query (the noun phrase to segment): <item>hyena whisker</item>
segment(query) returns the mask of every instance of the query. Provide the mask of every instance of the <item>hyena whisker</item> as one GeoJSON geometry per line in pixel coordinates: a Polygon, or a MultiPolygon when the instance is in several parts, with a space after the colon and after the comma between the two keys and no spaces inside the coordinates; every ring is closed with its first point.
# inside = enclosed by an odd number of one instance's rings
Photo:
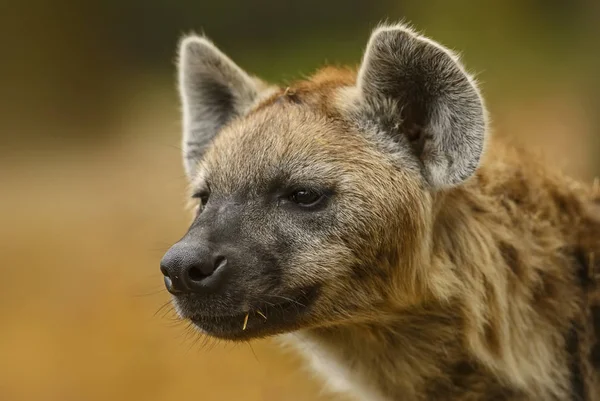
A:
{"type": "Polygon", "coordinates": [[[245,341],[245,344],[247,344],[251,351],[254,357],[257,362],[260,362],[251,343],[249,341],[245,341]]]}
{"type": "Polygon", "coordinates": [[[268,295],[273,298],[276,298],[285,300],[291,302],[296,305],[301,307],[305,307],[307,306],[303,304],[298,301],[291,298],[280,295],[272,294],[268,295]]]}
{"type": "Polygon", "coordinates": [[[162,313],[161,318],[165,318],[167,314],[168,314],[175,311],[174,310],[171,300],[164,302],[155,312],[154,311],[153,317],[157,317],[158,313],[162,313]]]}

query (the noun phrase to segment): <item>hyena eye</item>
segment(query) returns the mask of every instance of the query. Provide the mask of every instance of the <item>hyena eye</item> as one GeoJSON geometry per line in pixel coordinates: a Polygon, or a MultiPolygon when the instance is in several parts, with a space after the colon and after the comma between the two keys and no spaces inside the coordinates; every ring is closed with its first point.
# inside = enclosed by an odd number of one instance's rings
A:
{"type": "Polygon", "coordinates": [[[199,199],[201,206],[201,207],[205,206],[209,199],[210,193],[207,191],[199,191],[201,192],[197,192],[192,195],[192,198],[197,199],[199,199]]]}
{"type": "Polygon", "coordinates": [[[310,207],[314,206],[318,204],[322,201],[324,197],[321,193],[314,191],[306,189],[301,189],[292,193],[289,197],[290,200],[300,206],[305,207],[310,207]]]}

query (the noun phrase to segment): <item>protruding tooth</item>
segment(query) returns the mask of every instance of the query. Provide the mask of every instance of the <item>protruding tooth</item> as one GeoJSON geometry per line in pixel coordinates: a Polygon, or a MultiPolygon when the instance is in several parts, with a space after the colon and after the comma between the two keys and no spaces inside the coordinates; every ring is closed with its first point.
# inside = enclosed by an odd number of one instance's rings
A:
{"type": "Polygon", "coordinates": [[[248,314],[246,314],[244,319],[243,328],[241,329],[246,330],[247,325],[249,317],[249,312],[246,313],[248,314]]]}

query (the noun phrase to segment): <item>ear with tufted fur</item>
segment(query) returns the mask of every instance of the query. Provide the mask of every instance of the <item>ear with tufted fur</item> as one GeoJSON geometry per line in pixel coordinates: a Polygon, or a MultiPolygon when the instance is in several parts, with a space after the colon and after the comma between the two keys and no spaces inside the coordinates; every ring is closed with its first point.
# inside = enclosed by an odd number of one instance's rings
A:
{"type": "Polygon", "coordinates": [[[198,162],[203,155],[206,148],[224,125],[233,118],[243,114],[253,105],[264,85],[258,79],[251,77],[211,43],[208,39],[192,35],[183,39],[180,44],[178,69],[179,75],[179,91],[183,112],[183,154],[186,171],[189,178],[193,177],[198,162]]]}
{"type": "Polygon", "coordinates": [[[384,130],[388,136],[405,135],[400,142],[411,143],[411,150],[419,159],[425,179],[433,189],[458,185],[472,175],[478,166],[483,151],[486,127],[486,114],[483,101],[473,79],[465,72],[456,55],[439,44],[417,34],[402,25],[377,28],[370,38],[359,72],[357,83],[360,107],[369,109],[366,115],[375,116],[377,120],[391,122],[384,130]]]}

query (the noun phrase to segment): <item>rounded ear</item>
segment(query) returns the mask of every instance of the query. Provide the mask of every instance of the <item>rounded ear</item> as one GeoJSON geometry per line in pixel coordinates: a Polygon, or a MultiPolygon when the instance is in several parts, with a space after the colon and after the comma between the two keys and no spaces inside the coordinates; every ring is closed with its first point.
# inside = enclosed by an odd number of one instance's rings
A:
{"type": "Polygon", "coordinates": [[[471,176],[478,166],[483,151],[486,131],[486,115],[484,103],[474,80],[464,69],[456,55],[441,45],[417,34],[407,27],[397,25],[376,29],[370,38],[357,79],[360,107],[370,110],[363,114],[380,121],[389,121],[388,127],[382,127],[385,135],[395,136],[395,142],[410,144],[410,151],[420,162],[425,179],[433,189],[458,185],[471,176]],[[396,136],[404,136],[400,142],[396,136]]]}
{"type": "Polygon", "coordinates": [[[244,114],[256,102],[266,85],[256,78],[250,76],[239,67],[216,47],[207,38],[191,35],[182,40],[179,47],[178,71],[179,75],[179,91],[183,115],[183,158],[188,177],[193,177],[197,164],[203,155],[206,148],[223,126],[233,118],[244,114]]]}

